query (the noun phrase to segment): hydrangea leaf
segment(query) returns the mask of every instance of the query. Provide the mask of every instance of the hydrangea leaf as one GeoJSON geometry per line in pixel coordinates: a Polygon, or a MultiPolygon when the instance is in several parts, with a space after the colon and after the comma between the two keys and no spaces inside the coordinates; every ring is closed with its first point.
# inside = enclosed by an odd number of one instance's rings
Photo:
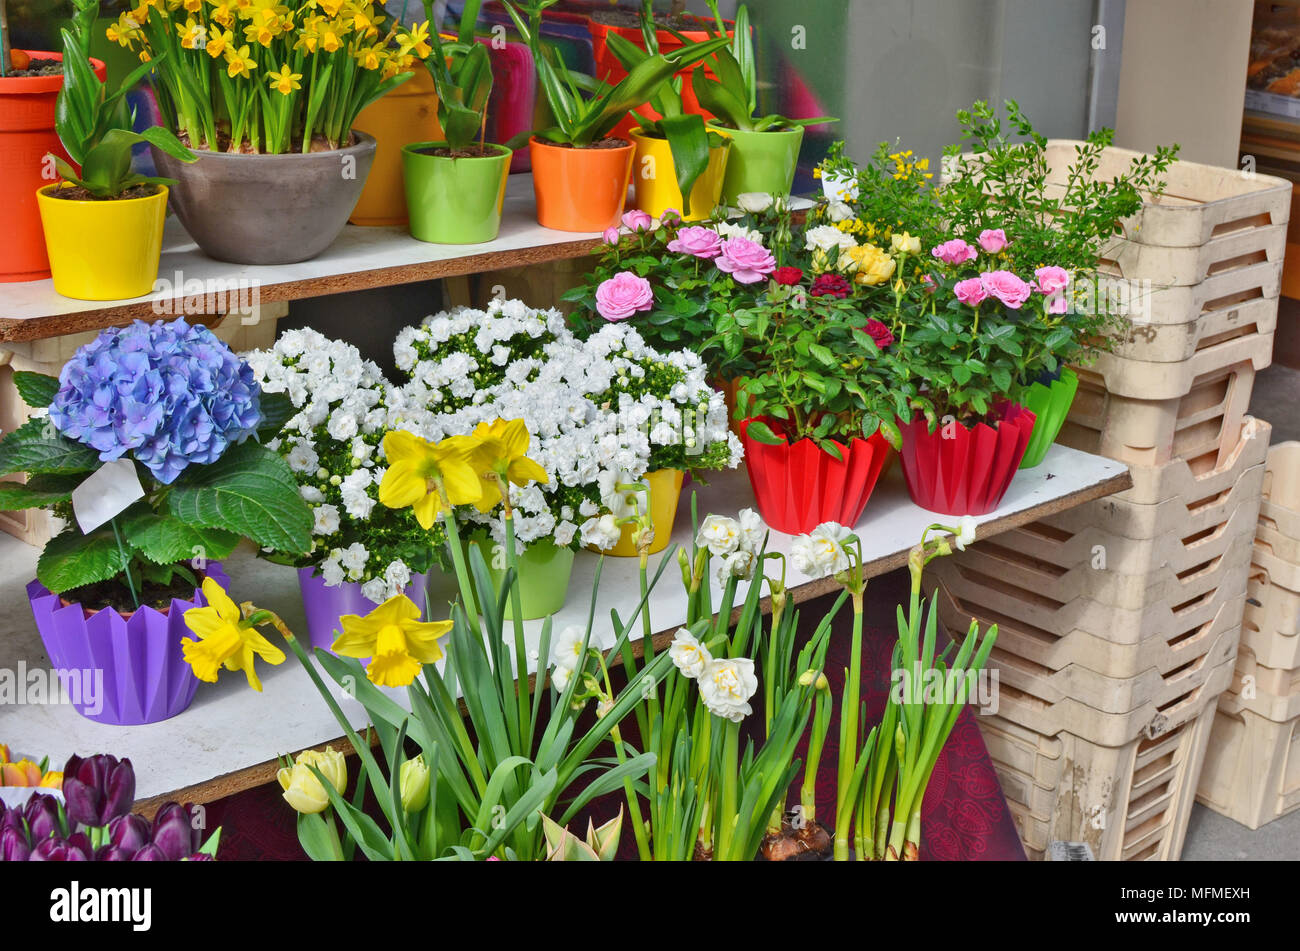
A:
{"type": "Polygon", "coordinates": [[[59,593],[112,578],[124,570],[129,561],[130,551],[119,546],[110,528],[101,528],[85,536],[75,528],[70,528],[47,543],[37,563],[37,578],[50,592],[59,593]]]}
{"type": "Polygon", "coordinates": [[[84,479],[79,473],[69,475],[39,475],[31,477],[26,484],[13,482],[0,483],[0,511],[16,511],[30,508],[47,506],[70,499],[72,490],[84,479]]]}
{"type": "Polygon", "coordinates": [[[227,451],[221,459],[209,465],[192,466],[171,486],[166,502],[169,513],[193,525],[226,530],[248,538],[259,545],[289,552],[305,553],[311,546],[312,515],[286,462],[275,453],[255,443],[247,442],[227,451]]]}
{"type": "Polygon", "coordinates": [[[148,560],[160,565],[167,565],[201,557],[207,560],[220,560],[228,557],[241,538],[238,534],[220,529],[189,524],[171,516],[145,512],[125,519],[122,528],[126,540],[148,560]]]}
{"type": "Polygon", "coordinates": [[[280,435],[286,423],[299,412],[286,393],[269,393],[263,392],[260,397],[260,407],[263,421],[258,426],[257,433],[259,441],[266,442],[280,435]]]}
{"type": "Polygon", "coordinates": [[[16,371],[13,375],[14,384],[20,396],[27,405],[35,409],[48,407],[52,403],[60,385],[59,380],[55,377],[28,371],[16,371]]]}
{"type": "Polygon", "coordinates": [[[99,455],[95,450],[71,440],[57,432],[47,418],[37,418],[29,421],[0,440],[0,475],[15,473],[53,474],[88,473],[99,467],[99,455]]]}

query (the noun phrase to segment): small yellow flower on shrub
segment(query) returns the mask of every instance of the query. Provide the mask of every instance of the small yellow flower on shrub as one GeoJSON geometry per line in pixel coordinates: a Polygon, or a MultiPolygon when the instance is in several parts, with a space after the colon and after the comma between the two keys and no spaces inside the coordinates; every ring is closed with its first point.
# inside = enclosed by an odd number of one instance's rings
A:
{"type": "Polygon", "coordinates": [[[420,672],[423,664],[434,663],[444,655],[437,641],[453,627],[453,621],[420,622],[420,608],[405,595],[396,595],[364,616],[346,615],[340,618],[342,632],[332,645],[334,652],[343,656],[371,659],[366,669],[367,678],[376,685],[392,687],[408,686],[420,672]]]}
{"type": "Polygon", "coordinates": [[[280,768],[277,773],[277,779],[283,790],[283,797],[298,813],[309,814],[321,813],[329,804],[329,796],[320,781],[310,768],[314,765],[338,793],[344,793],[347,783],[347,769],[345,759],[341,752],[327,746],[325,751],[306,750],[299,754],[291,767],[280,768]]]}

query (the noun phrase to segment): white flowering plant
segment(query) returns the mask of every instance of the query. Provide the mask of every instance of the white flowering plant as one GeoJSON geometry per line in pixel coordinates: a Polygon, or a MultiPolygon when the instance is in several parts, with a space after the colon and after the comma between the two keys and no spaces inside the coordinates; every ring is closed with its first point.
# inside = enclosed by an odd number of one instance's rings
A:
{"type": "Polygon", "coordinates": [[[297,412],[287,422],[278,439],[269,444],[285,458],[313,515],[312,548],[305,556],[276,551],[266,553],[269,560],[299,567],[314,567],[329,587],[352,581],[360,584],[366,597],[379,604],[407,588],[413,576],[434,567],[447,568],[442,525],[435,525],[432,540],[409,509],[395,510],[378,504],[378,487],[386,469],[381,442],[386,429],[400,427],[406,419],[401,390],[391,386],[375,363],[363,359],[356,348],[309,329],[285,331],[270,350],[252,352],[247,358],[264,392],[286,394],[297,412]]]}
{"type": "MultiPolygon", "coordinates": [[[[724,400],[708,386],[699,357],[686,353],[658,354],[629,326],[611,326],[583,342],[571,333],[559,311],[530,308],[519,300],[494,300],[486,310],[459,308],[427,318],[420,327],[404,329],[395,342],[396,365],[408,378],[400,397],[415,430],[432,441],[472,433],[476,426],[496,418],[524,419],[532,441],[532,458],[548,473],[547,483],[510,488],[517,548],[548,538],[560,547],[612,547],[621,538],[621,521],[634,515],[638,501],[633,486],[655,469],[712,470],[739,464],[743,449],[727,427],[724,400]]],[[[462,518],[490,533],[497,544],[505,543],[501,520],[489,513],[463,507],[462,518]]]]}

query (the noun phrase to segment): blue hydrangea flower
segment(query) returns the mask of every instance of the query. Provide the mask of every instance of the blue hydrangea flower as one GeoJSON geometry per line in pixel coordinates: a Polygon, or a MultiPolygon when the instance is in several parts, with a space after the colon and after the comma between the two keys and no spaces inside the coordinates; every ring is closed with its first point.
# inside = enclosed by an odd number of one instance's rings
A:
{"type": "Polygon", "coordinates": [[[50,408],[50,420],[61,433],[98,451],[103,462],[117,459],[129,452],[163,484],[171,484],[188,465],[215,462],[230,445],[242,442],[261,423],[260,390],[252,369],[204,326],[189,326],[182,317],[169,323],[135,321],[129,328],[104,330],[94,341],[79,349],[60,374],[60,388],[50,408]]]}

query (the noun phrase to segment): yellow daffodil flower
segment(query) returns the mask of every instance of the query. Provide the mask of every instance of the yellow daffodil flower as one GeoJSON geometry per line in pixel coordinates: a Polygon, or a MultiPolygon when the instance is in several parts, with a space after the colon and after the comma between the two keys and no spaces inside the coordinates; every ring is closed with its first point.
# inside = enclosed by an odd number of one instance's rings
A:
{"type": "Polygon", "coordinates": [[[245,622],[238,607],[217,581],[209,577],[204,579],[202,592],[209,605],[187,610],[184,615],[185,624],[200,640],[185,639],[182,643],[183,655],[198,679],[215,683],[221,665],[232,671],[245,671],[250,687],[261,693],[262,686],[254,667],[255,655],[276,666],[285,660],[285,654],[245,622]]]}
{"type": "Polygon", "coordinates": [[[250,78],[250,69],[257,68],[257,62],[251,58],[249,44],[244,44],[236,50],[232,48],[226,51],[227,69],[229,78],[243,77],[250,78]]]}
{"type": "Polygon", "coordinates": [[[312,6],[323,11],[325,15],[332,18],[338,15],[343,6],[343,0],[312,0],[312,6]]]}
{"type": "Polygon", "coordinates": [[[267,49],[278,34],[278,32],[271,23],[256,21],[243,27],[244,36],[250,43],[255,43],[267,49]]]}
{"type": "Polygon", "coordinates": [[[183,0],[182,6],[185,11],[189,13],[197,13],[201,10],[202,4],[202,0],[183,0]]]}
{"type": "Polygon", "coordinates": [[[423,664],[436,662],[444,655],[436,640],[452,629],[453,621],[420,622],[420,609],[404,594],[391,598],[365,616],[345,615],[340,618],[342,632],[332,645],[334,652],[343,656],[371,659],[366,669],[368,679],[379,686],[398,687],[409,685],[419,673],[423,664]]]}
{"type": "Polygon", "coordinates": [[[277,770],[277,780],[284,791],[283,797],[298,813],[311,814],[322,812],[329,804],[329,798],[322,784],[310,767],[314,766],[339,793],[344,793],[347,785],[347,771],[345,758],[341,752],[328,745],[324,751],[306,750],[296,756],[292,766],[277,770]]]}
{"type": "Polygon", "coordinates": [[[385,58],[383,50],[377,47],[369,47],[358,50],[353,54],[361,68],[372,71],[380,69],[385,58]]]}
{"type": "Polygon", "coordinates": [[[470,437],[460,436],[449,437],[436,445],[406,431],[391,431],[384,436],[382,447],[389,463],[379,488],[379,502],[390,508],[411,507],[420,525],[428,531],[448,506],[477,503],[482,495],[479,473],[486,470],[479,463],[480,444],[470,437]]]}
{"type": "Polygon", "coordinates": [[[382,22],[383,17],[376,15],[374,8],[368,3],[359,2],[346,4],[344,8],[344,15],[354,30],[359,34],[368,38],[376,36],[378,32],[378,23],[382,22]]]}
{"type": "Polygon", "coordinates": [[[212,5],[212,9],[209,13],[209,19],[213,22],[228,29],[232,26],[235,16],[232,0],[208,0],[212,5]]]}
{"type": "Polygon", "coordinates": [[[200,49],[206,41],[206,28],[201,24],[195,21],[193,17],[189,17],[183,26],[177,23],[176,27],[181,47],[187,49],[200,49]]]}
{"type": "Polygon", "coordinates": [[[221,30],[219,26],[213,33],[205,48],[208,55],[214,59],[223,56],[229,50],[233,48],[233,33],[228,30],[221,30]]]}
{"type": "Polygon", "coordinates": [[[522,488],[535,481],[544,484],[549,482],[549,476],[539,464],[526,457],[530,441],[530,435],[523,419],[507,421],[498,419],[490,423],[479,423],[472,435],[482,446],[481,458],[487,467],[480,474],[482,498],[474,504],[482,512],[490,511],[503,501],[501,487],[506,481],[522,488]],[[485,477],[485,473],[491,473],[491,477],[485,477]]]}
{"type": "Polygon", "coordinates": [[[291,72],[289,66],[285,63],[279,73],[272,71],[268,72],[267,77],[268,83],[281,94],[287,96],[293,91],[301,88],[300,81],[303,74],[291,72]]]}
{"type": "Polygon", "coordinates": [[[330,53],[337,51],[342,46],[341,31],[337,25],[333,23],[328,23],[319,32],[319,39],[321,48],[330,53]]]}
{"type": "Polygon", "coordinates": [[[413,52],[421,60],[425,59],[432,53],[432,48],[428,41],[430,26],[427,21],[413,25],[409,32],[397,32],[396,37],[400,54],[405,55],[413,52]]]}

